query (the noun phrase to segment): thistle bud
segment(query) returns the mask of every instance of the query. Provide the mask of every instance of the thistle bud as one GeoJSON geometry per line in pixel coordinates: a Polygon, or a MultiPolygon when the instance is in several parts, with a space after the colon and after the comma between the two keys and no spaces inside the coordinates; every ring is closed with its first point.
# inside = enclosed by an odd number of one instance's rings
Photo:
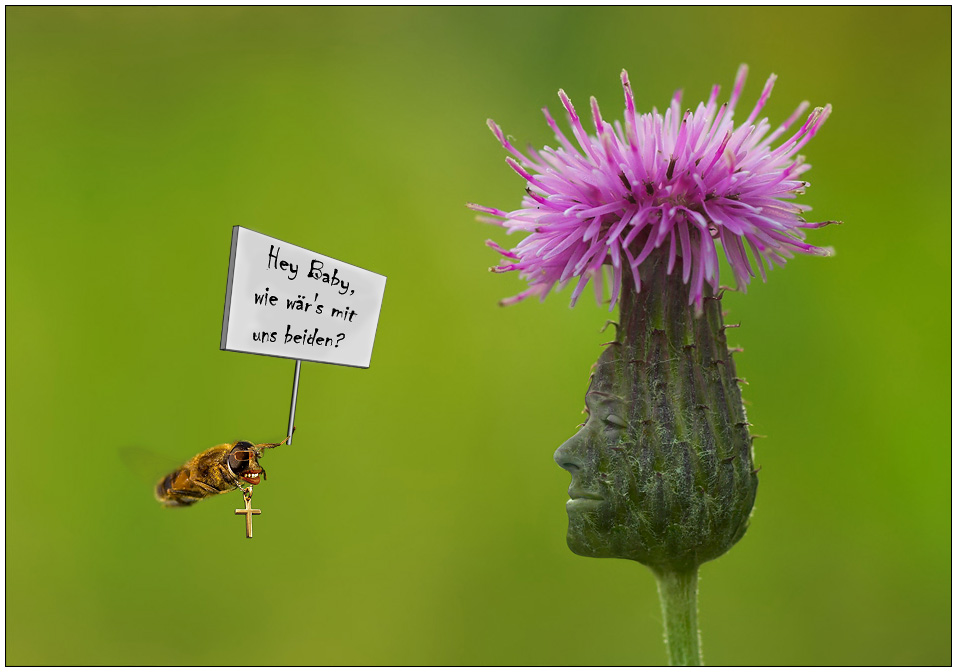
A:
{"type": "Polygon", "coordinates": [[[580,556],[630,558],[661,572],[688,572],[728,551],[745,533],[758,485],[752,459],[752,443],[732,356],[727,344],[720,297],[706,284],[701,310],[689,304],[687,287],[678,273],[669,274],[669,254],[666,246],[651,254],[640,266],[640,292],[628,276],[622,282],[618,334],[597,360],[586,396],[588,419],[579,432],[557,450],[554,459],[572,474],[567,510],[569,515],[568,546],[580,556]]]}

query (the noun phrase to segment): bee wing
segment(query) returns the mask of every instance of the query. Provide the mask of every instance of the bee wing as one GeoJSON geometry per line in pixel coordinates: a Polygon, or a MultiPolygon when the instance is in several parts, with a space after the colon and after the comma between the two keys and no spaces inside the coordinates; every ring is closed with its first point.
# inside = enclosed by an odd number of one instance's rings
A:
{"type": "Polygon", "coordinates": [[[139,446],[127,446],[118,449],[119,458],[129,472],[145,485],[155,486],[158,481],[182,465],[177,459],[139,446]]]}

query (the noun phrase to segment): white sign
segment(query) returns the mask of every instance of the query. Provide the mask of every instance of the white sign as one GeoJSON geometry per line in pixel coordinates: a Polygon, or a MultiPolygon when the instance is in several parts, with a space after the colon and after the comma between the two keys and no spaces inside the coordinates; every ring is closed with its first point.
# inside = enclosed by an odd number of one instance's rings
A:
{"type": "Polygon", "coordinates": [[[225,350],[365,368],[369,367],[386,281],[385,277],[369,271],[235,225],[233,230],[220,350],[225,350]]]}

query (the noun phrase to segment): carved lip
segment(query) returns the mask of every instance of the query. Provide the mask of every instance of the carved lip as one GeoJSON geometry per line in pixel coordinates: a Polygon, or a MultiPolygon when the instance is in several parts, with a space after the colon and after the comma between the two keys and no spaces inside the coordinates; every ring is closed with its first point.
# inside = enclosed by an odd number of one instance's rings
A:
{"type": "Polygon", "coordinates": [[[569,489],[568,493],[571,500],[578,500],[578,499],[603,501],[603,498],[598,495],[591,493],[578,490],[569,489]]]}
{"type": "Polygon", "coordinates": [[[603,505],[604,500],[599,498],[587,497],[569,499],[566,503],[566,511],[570,514],[574,512],[577,512],[597,509],[603,505]]]}
{"type": "Polygon", "coordinates": [[[570,513],[577,511],[596,509],[601,506],[605,499],[593,493],[583,491],[576,488],[569,488],[569,494],[570,498],[566,503],[566,511],[570,513]]]}

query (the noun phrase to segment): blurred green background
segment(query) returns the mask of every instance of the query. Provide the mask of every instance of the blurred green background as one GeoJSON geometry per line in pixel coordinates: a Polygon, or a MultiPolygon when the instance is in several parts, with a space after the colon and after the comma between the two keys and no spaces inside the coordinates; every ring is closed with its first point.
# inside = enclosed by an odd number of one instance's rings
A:
{"type": "Polygon", "coordinates": [[[689,106],[718,82],[727,96],[739,62],[752,69],[741,107],[749,111],[771,71],[780,77],[765,112],[776,125],[804,98],[835,111],[808,148],[813,216],[846,223],[811,233],[811,242],[837,248],[835,259],[800,258],[724,302],[744,352],[736,357],[754,429],[761,484],[751,530],[734,551],[702,568],[700,605],[705,661],[717,665],[946,665],[951,662],[950,247],[951,8],[886,9],[820,8],[459,8],[15,8],[6,8],[7,117],[6,338],[6,663],[12,665],[446,665],[628,665],[666,662],[654,579],[637,563],[576,557],[565,546],[567,476],[551,455],[580,422],[588,371],[608,336],[597,331],[610,315],[588,298],[569,311],[569,291],[504,309],[495,303],[525,286],[517,277],[488,274],[498,257],[483,241],[518,242],[475,220],[465,202],[515,209],[525,187],[484,123],[491,116],[522,144],[553,144],[539,108],[560,112],[559,87],[581,107],[595,94],[607,119],[621,117],[620,70],[628,68],[641,111],[664,107],[680,86],[689,106]],[[229,440],[278,441],[286,432],[292,361],[218,351],[231,227],[241,225],[389,276],[370,370],[303,364],[295,443],[267,455],[268,483],[256,489],[256,537],[246,541],[236,493],[184,510],[164,510],[151,498],[154,479],[203,449],[229,440]],[[160,454],[159,472],[138,473],[119,458],[126,446],[160,454]]]}

